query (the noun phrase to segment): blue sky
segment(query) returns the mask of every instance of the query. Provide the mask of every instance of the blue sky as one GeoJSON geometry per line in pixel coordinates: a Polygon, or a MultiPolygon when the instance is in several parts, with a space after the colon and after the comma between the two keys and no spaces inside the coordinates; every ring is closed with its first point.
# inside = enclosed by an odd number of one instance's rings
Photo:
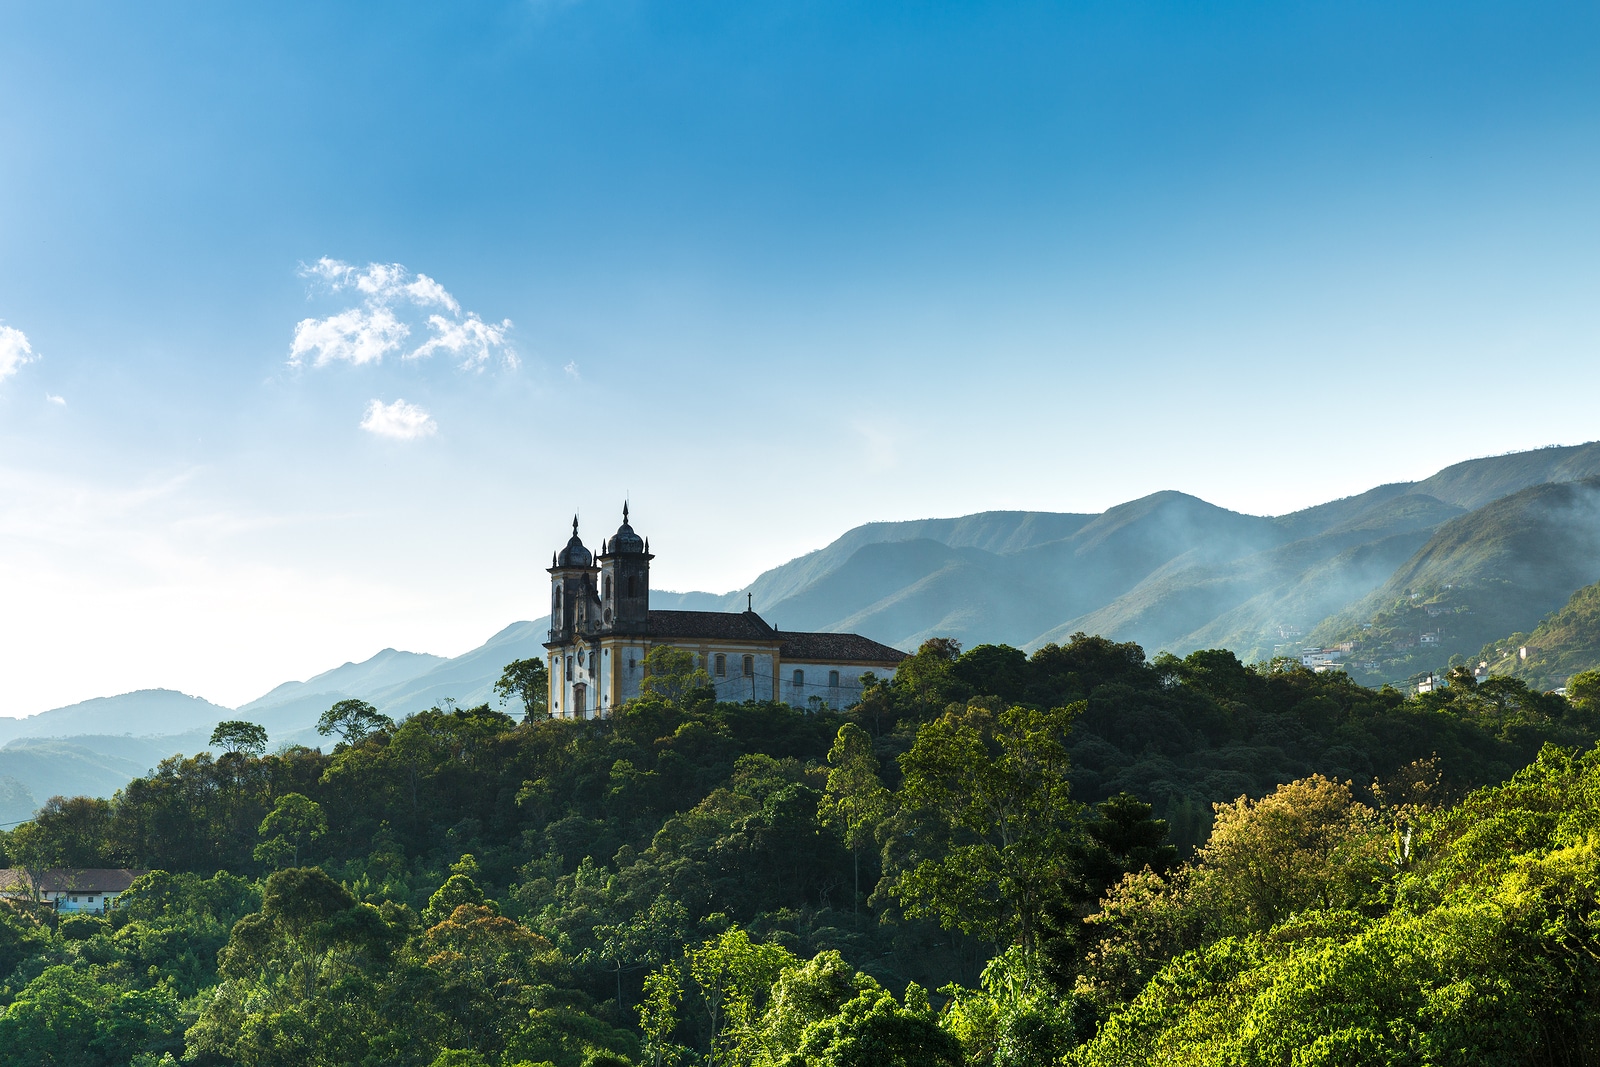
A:
{"type": "Polygon", "coordinates": [[[1009,508],[1090,511],[1170,487],[1243,511],[1276,514],[1478,455],[1600,437],[1590,400],[1600,385],[1600,10],[1589,4],[725,4],[546,0],[539,3],[271,5],[0,3],[0,601],[0,713],[17,714],[143,686],[173,686],[228,704],[389,645],[454,655],[510,621],[542,613],[546,559],[575,509],[597,535],[627,493],[658,554],[658,585],[726,590],[860,522],[1009,508]]]}

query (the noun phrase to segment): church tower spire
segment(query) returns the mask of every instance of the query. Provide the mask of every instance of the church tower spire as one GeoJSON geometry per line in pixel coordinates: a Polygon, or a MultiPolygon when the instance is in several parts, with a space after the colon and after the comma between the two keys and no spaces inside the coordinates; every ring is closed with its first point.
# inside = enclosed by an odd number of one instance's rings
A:
{"type": "Polygon", "coordinates": [[[647,632],[649,608],[649,564],[652,557],[646,543],[632,528],[629,519],[629,504],[625,501],[623,508],[623,522],[615,534],[605,545],[599,560],[601,571],[601,624],[608,632],[642,634],[647,632]]]}

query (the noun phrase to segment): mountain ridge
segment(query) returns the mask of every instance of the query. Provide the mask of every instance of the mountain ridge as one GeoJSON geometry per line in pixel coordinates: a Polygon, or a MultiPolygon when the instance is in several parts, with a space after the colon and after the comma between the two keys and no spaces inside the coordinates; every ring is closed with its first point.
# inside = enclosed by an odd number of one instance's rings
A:
{"type": "MultiPolygon", "coordinates": [[[[1419,481],[1394,483],[1276,517],[1238,513],[1173,489],[1152,493],[1094,515],[1013,510],[866,524],[847,530],[827,545],[763,572],[744,589],[725,593],[652,591],[655,607],[742,610],[746,592],[769,622],[781,629],[852,631],[910,651],[932,635],[1032,649],[1082,630],[1181,654],[1202,647],[1229,647],[1248,660],[1297,651],[1308,642],[1349,642],[1362,681],[1394,680],[1466,646],[1489,625],[1502,626],[1488,638],[1532,629],[1582,585],[1600,578],[1600,542],[1586,532],[1600,528],[1600,508],[1537,508],[1576,495],[1600,500],[1600,441],[1462,461],[1419,481]],[[1448,646],[1412,650],[1375,662],[1371,631],[1398,641],[1420,640],[1418,627],[1459,622],[1448,646]],[[1405,599],[1406,619],[1391,618],[1398,589],[1419,583],[1432,591],[1405,599]]],[[[320,744],[316,718],[339,699],[363,698],[395,718],[450,700],[462,706],[498,702],[491,686],[507,662],[540,654],[548,619],[513,622],[464,655],[447,658],[389,648],[299,681],[285,682],[234,710],[170,690],[149,690],[81,702],[24,719],[0,720],[0,743],[50,737],[90,751],[56,753],[75,765],[106,765],[105,739],[178,739],[198,747],[220,719],[242,717],[266,726],[274,743],[320,744]]],[[[11,775],[0,758],[0,773],[38,793],[38,774],[11,775]]],[[[12,761],[34,767],[44,745],[12,761]]],[[[529,590],[530,601],[543,603],[542,590],[529,590]]]]}

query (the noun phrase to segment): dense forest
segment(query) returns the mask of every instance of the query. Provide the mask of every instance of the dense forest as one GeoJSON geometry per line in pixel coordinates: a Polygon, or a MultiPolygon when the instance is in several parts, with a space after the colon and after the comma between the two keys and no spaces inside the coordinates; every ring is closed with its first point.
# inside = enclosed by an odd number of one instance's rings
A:
{"type": "MultiPolygon", "coordinates": [[[[269,748],[264,731],[244,721],[219,725],[212,752],[167,760],[109,800],[56,798],[0,841],[8,866],[148,868],[108,916],[62,916],[33,900],[0,903],[0,1065],[555,1065],[814,1065],[1459,1064],[1600,1063],[1600,749],[1600,673],[1579,674],[1562,697],[1457,669],[1446,688],[1415,698],[1281,662],[1248,667],[1224,650],[1148,660],[1140,647],[1082,635],[1034,652],[933,640],[844,712],[721,702],[687,654],[656,649],[645,694],[605,721],[517,720],[490,707],[435,707],[395,722],[354,700],[323,716],[331,750],[269,748]]],[[[504,690],[535,692],[532,666],[510,665],[504,690]]]]}

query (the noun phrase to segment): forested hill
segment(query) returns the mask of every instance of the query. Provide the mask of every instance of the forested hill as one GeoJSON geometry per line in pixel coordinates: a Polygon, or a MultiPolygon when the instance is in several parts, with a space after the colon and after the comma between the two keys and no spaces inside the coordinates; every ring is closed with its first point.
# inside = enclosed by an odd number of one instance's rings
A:
{"type": "MultiPolygon", "coordinates": [[[[517,721],[488,707],[428,710],[396,722],[369,705],[341,704],[338,745],[268,753],[256,732],[234,727],[230,751],[169,759],[109,800],[59,800],[0,840],[11,868],[151,868],[108,917],[64,917],[21,900],[0,905],[0,1063],[284,1065],[380,1063],[426,1067],[735,1063],[764,1067],[1020,1067],[1075,1056],[1085,1063],[1212,1062],[1163,1051],[1237,1039],[1237,1011],[1274,982],[1301,996],[1296,967],[1317,967],[1366,935],[1403,939],[1409,914],[1431,931],[1426,961],[1385,968],[1382,995],[1352,982],[1344,1011],[1386,1041],[1427,1039],[1468,1054],[1505,1045],[1518,1063],[1558,1042],[1589,1041],[1582,979],[1502,951],[1481,959],[1478,937],[1526,951],[1600,876],[1575,834],[1599,822],[1589,766],[1551,749],[1514,785],[1450,806],[1475,787],[1501,782],[1552,743],[1591,746],[1600,730],[1600,684],[1578,684],[1570,701],[1504,678],[1412,698],[1363,688],[1336,674],[1248,668],[1223,650],[1147,660],[1139,646],[1080,636],[1026,655],[1015,648],[930,642],[845,714],[806,714],[783,705],[721,704],[687,653],[652,651],[649,691],[608,722],[517,721]],[[1516,895],[1522,918],[1482,911],[1482,930],[1429,918],[1470,913],[1468,890],[1516,895]],[[1537,885],[1505,888],[1495,881],[1515,856],[1543,864],[1537,885]],[[1463,990],[1463,967],[1515,998],[1463,990]],[[1211,953],[1200,977],[1184,970],[1192,952],[1211,953]],[[1462,1036],[1456,1006],[1484,1026],[1462,1036]],[[1576,823],[1527,814],[1570,810],[1576,823]]],[[[1304,1003],[1293,1013],[1300,1037],[1316,1041],[1342,1018],[1304,1003]]],[[[1579,958],[1597,947],[1582,923],[1553,934],[1579,958]]]]}
{"type": "Polygon", "coordinates": [[[1480,652],[1480,663],[1486,663],[1491,673],[1521,678],[1535,686],[1546,688],[1562,686],[1576,674],[1600,665],[1600,582],[1578,589],[1561,608],[1543,620],[1530,632],[1515,632],[1487,644],[1480,652]]]}
{"type": "MultiPolygon", "coordinates": [[[[849,531],[826,547],[768,571],[749,585],[757,609],[782,628],[856,631],[905,649],[937,635],[1035,648],[1082,630],[1181,654],[1197,648],[1228,647],[1249,661],[1298,650],[1312,638],[1350,640],[1376,619],[1386,640],[1368,640],[1351,669],[1371,685],[1445,667],[1452,655],[1472,655],[1488,639],[1531,627],[1581,585],[1600,579],[1600,556],[1588,548],[1561,556],[1558,550],[1594,529],[1579,509],[1547,514],[1535,537],[1507,538],[1507,517],[1524,520],[1546,489],[1600,475],[1600,442],[1465,461],[1418,482],[1386,484],[1361,494],[1274,518],[1238,514],[1178,492],[1162,492],[1092,515],[993,511],[961,518],[870,524],[849,531]],[[1391,611],[1396,597],[1418,593],[1419,610],[1450,591],[1451,618],[1391,611]],[[1443,549],[1439,537],[1464,531],[1472,535],[1443,549]]],[[[662,594],[663,605],[731,609],[744,603],[744,590],[722,596],[701,593],[662,594]]]]}

